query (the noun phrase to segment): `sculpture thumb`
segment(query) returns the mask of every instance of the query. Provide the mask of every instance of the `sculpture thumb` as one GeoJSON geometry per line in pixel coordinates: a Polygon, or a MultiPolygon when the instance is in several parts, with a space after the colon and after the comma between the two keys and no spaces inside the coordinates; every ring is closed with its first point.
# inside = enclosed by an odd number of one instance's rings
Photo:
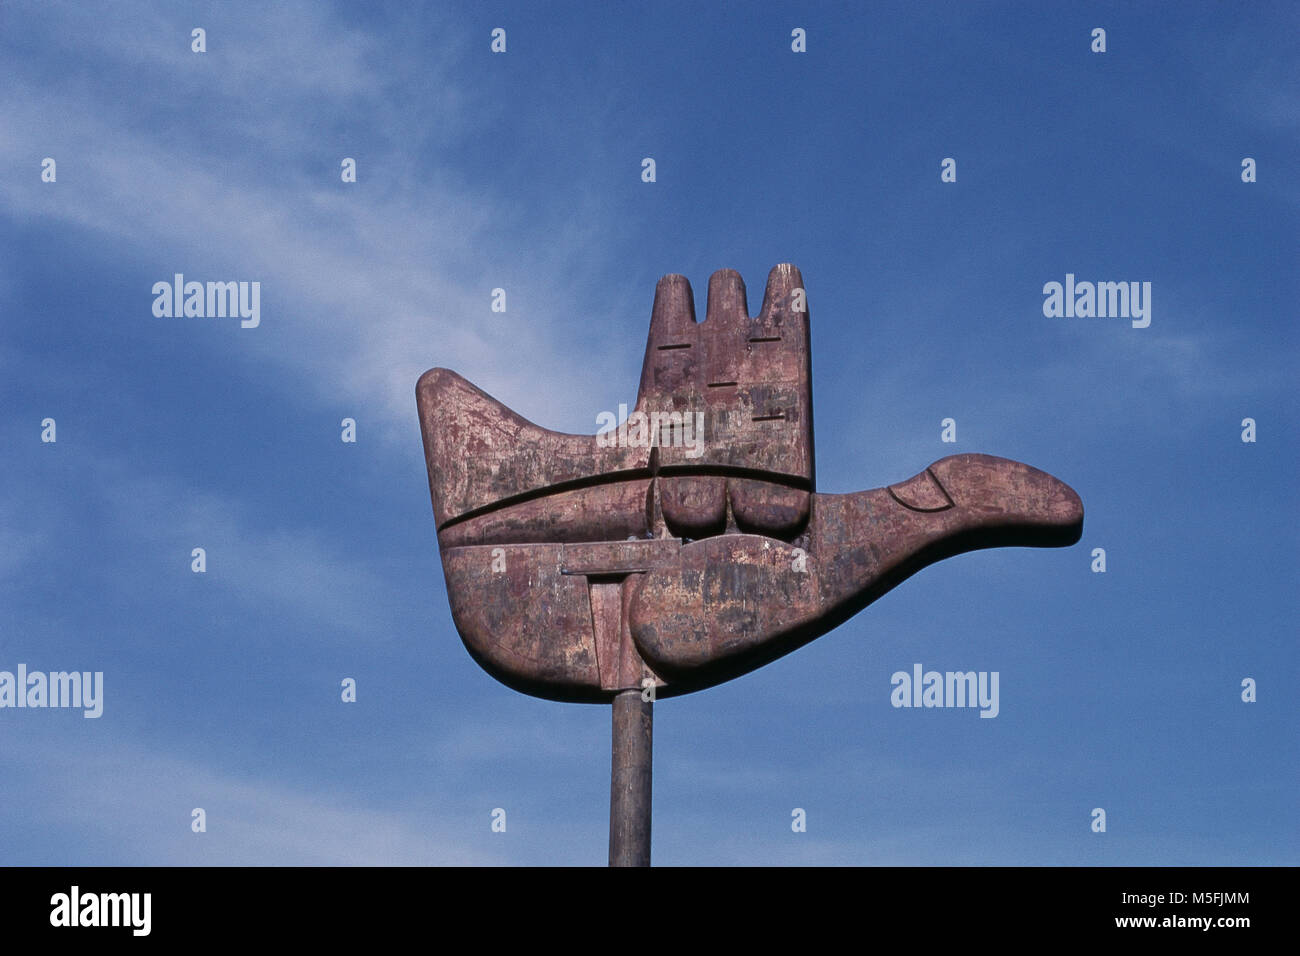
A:
{"type": "Polygon", "coordinates": [[[1021,463],[987,455],[969,454],[944,458],[909,480],[890,487],[842,495],[814,494],[805,548],[760,535],[728,534],[688,543],[680,548],[676,561],[645,574],[632,597],[629,612],[631,637],[645,661],[674,688],[711,685],[754,669],[826,633],[925,566],[964,551],[1003,546],[1065,547],[1080,540],[1084,509],[1077,493],[1053,476],[1021,463]]]}

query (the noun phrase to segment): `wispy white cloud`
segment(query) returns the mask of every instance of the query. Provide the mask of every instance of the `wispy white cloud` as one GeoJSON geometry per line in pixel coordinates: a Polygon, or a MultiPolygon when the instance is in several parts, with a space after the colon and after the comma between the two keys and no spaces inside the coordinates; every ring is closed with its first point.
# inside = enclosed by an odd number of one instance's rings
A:
{"type": "Polygon", "coordinates": [[[554,716],[547,724],[522,722],[516,719],[506,720],[493,716],[474,717],[442,729],[430,745],[430,758],[440,764],[476,764],[510,762],[519,765],[543,762],[582,766],[607,760],[609,743],[604,708],[590,706],[582,708],[583,716],[565,720],[554,716]]]}
{"type": "Polygon", "coordinates": [[[277,781],[239,775],[207,763],[120,743],[92,744],[86,739],[60,735],[52,747],[48,737],[28,734],[10,738],[4,748],[14,798],[35,809],[41,825],[88,836],[77,850],[52,848],[65,856],[28,861],[45,865],[359,865],[480,865],[504,863],[506,856],[479,847],[468,835],[487,829],[481,819],[461,817],[445,806],[437,812],[355,805],[337,794],[314,792],[277,781]],[[190,828],[195,807],[205,810],[207,831],[197,834],[190,828]]]}
{"type": "Polygon", "coordinates": [[[35,556],[45,548],[48,536],[37,520],[13,501],[0,503],[0,582],[19,578],[21,572],[35,556]]]}
{"type": "MultiPolygon", "coordinates": [[[[456,366],[508,403],[527,407],[526,396],[549,395],[547,405],[523,413],[590,428],[598,386],[567,378],[577,352],[599,352],[600,343],[575,324],[585,290],[571,281],[579,264],[599,277],[603,231],[593,198],[566,209],[529,208],[470,184],[436,158],[457,146],[470,116],[505,108],[456,80],[457,49],[450,39],[435,40],[418,60],[382,56],[377,39],[313,3],[242,8],[238,22],[210,28],[207,59],[188,52],[188,27],[161,7],[128,7],[89,30],[83,10],[65,6],[43,11],[38,32],[62,37],[85,62],[121,67],[124,76],[166,78],[165,84],[135,81],[126,89],[84,81],[77,70],[43,78],[21,68],[0,94],[0,162],[33,175],[0,179],[0,195],[9,216],[84,229],[165,279],[175,271],[262,281],[263,327],[230,335],[230,357],[255,356],[287,370],[306,398],[335,407],[341,402],[382,423],[385,436],[409,445],[414,425],[414,383],[431,365],[456,366]],[[39,183],[39,159],[53,152],[60,165],[56,186],[39,183]],[[359,159],[359,183],[339,183],[339,160],[346,154],[359,159]],[[508,312],[490,312],[491,289],[507,288],[508,312]],[[201,123],[175,117],[183,103],[201,104],[201,123]]],[[[139,310],[148,319],[153,298],[142,285],[139,310]]]]}
{"type": "Polygon", "coordinates": [[[102,566],[104,594],[141,595],[153,593],[168,570],[188,575],[192,548],[205,548],[207,565],[206,584],[224,594],[230,608],[263,616],[273,614],[298,623],[281,636],[308,635],[317,643],[326,632],[369,645],[388,641],[405,630],[392,623],[409,604],[409,595],[379,572],[373,559],[347,553],[322,529],[295,521],[267,522],[234,498],[187,485],[180,478],[146,473],[114,454],[85,452],[83,467],[98,478],[89,503],[102,527],[86,526],[86,500],[59,487],[23,489],[21,504],[10,502],[0,509],[0,580],[18,586],[39,562],[56,562],[74,548],[88,547],[91,541],[111,541],[113,559],[102,566]]]}

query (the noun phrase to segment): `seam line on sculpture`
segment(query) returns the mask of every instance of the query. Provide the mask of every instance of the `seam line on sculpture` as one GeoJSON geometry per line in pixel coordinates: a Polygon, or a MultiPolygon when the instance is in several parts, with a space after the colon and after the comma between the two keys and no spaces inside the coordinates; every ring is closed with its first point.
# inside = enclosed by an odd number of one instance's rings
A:
{"type": "Polygon", "coordinates": [[[929,467],[924,470],[938,488],[950,507],[955,507],[955,503],[944,487],[942,483],[929,467]]]}
{"type": "Polygon", "coordinates": [[[654,474],[646,467],[553,483],[537,489],[500,499],[487,505],[483,505],[446,520],[437,527],[439,532],[465,521],[536,499],[568,491],[626,481],[642,480],[657,477],[732,477],[753,479],[804,491],[812,491],[811,482],[803,477],[725,465],[696,465],[690,464],[668,465],[660,464],[654,474]]]}

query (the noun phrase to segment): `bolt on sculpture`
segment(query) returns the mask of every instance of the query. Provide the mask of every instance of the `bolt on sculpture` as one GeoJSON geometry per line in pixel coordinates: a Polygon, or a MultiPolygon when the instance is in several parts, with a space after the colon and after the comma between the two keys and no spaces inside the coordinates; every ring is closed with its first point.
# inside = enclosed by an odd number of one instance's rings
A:
{"type": "Polygon", "coordinates": [[[666,275],[657,285],[636,408],[620,431],[593,436],[557,433],[532,424],[449,370],[434,368],[421,376],[416,391],[434,514],[452,617],[470,655],[495,678],[521,692],[561,701],[614,703],[610,864],[649,864],[652,700],[706,688],[742,675],[825,634],[927,564],[970,550],[1001,546],[1067,547],[1080,539],[1084,509],[1077,494],[1061,481],[1026,464],[976,453],[946,457],[896,485],[849,494],[819,494],[815,485],[808,311],[800,272],[785,263],[771,270],[759,316],[750,318],[743,279],[732,269],[710,277],[706,319],[697,323],[691,286],[682,275],[666,275]]]}

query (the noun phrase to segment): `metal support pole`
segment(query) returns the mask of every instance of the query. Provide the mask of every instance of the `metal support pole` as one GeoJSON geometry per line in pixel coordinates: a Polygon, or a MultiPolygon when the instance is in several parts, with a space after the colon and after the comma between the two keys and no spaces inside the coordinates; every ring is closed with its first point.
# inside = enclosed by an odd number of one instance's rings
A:
{"type": "Polygon", "coordinates": [[[613,702],[609,866],[650,866],[651,838],[652,746],[653,703],[643,699],[639,690],[626,690],[617,694],[613,702]]]}

